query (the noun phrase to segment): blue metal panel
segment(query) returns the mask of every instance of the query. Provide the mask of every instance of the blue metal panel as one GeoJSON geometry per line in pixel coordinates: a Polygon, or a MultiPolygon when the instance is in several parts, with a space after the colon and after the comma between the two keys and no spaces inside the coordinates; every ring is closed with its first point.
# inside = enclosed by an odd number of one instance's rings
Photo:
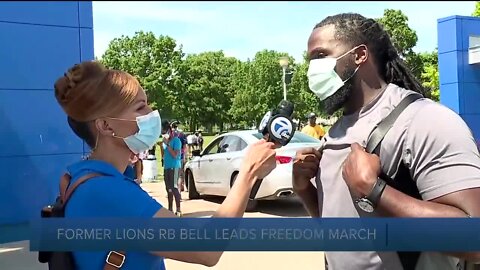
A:
{"type": "Polygon", "coordinates": [[[53,201],[58,191],[58,179],[67,165],[79,160],[84,151],[82,142],[73,133],[66,122],[66,116],[57,103],[52,90],[55,80],[74,64],[80,62],[81,56],[84,60],[93,58],[93,31],[80,31],[79,24],[86,29],[93,26],[91,2],[6,2],[0,2],[0,72],[1,76],[0,85],[0,140],[6,143],[0,147],[0,169],[3,173],[0,179],[0,208],[3,212],[0,216],[0,242],[27,239],[26,226],[19,226],[33,217],[37,217],[42,206],[53,201]]]}
{"type": "Polygon", "coordinates": [[[439,54],[442,53],[454,51],[461,47],[461,40],[462,40],[460,35],[461,31],[461,22],[457,20],[457,16],[452,16],[454,17],[450,17],[438,20],[438,28],[437,26],[438,34],[438,50],[439,54]]]}
{"type": "Polygon", "coordinates": [[[439,62],[440,84],[440,101],[461,115],[472,130],[478,141],[480,134],[480,107],[478,103],[480,99],[480,69],[475,66],[469,66],[468,61],[469,35],[480,35],[480,19],[476,18],[461,16],[455,16],[438,20],[438,40],[439,62]]]}
{"type": "MultiPolygon", "coordinates": [[[[468,50],[466,50],[462,52],[462,62],[464,63],[461,68],[463,75],[463,82],[472,83],[480,83],[480,68],[479,64],[473,65],[468,64],[468,50]]],[[[476,24],[478,24],[477,29],[478,27],[480,32],[480,21],[476,24]]]]}
{"type": "Polygon", "coordinates": [[[79,23],[80,27],[93,28],[93,21],[92,2],[88,2],[80,1],[79,4],[79,23]]]}
{"type": "Polygon", "coordinates": [[[472,35],[480,36],[480,18],[472,18],[470,19],[462,19],[462,44],[463,44],[462,48],[463,52],[462,56],[464,65],[462,65],[463,73],[463,81],[470,83],[480,83],[480,67],[477,65],[468,65],[468,58],[469,36],[472,35]]]}
{"type": "Polygon", "coordinates": [[[480,104],[479,106],[480,98],[480,83],[463,83],[462,86],[462,93],[463,99],[464,109],[462,113],[467,114],[480,114],[480,104]]]}
{"type": "Polygon", "coordinates": [[[80,28],[80,32],[81,50],[81,61],[94,60],[94,45],[93,47],[94,42],[94,38],[93,29],[80,28]]]}
{"type": "Polygon", "coordinates": [[[78,162],[80,155],[60,155],[25,157],[12,157],[0,158],[0,162],[2,165],[2,178],[9,181],[0,181],[0,189],[4,191],[0,197],[0,208],[3,212],[0,216],[0,224],[12,224],[22,222],[34,217],[38,217],[40,213],[40,209],[44,206],[52,203],[58,194],[59,180],[68,165],[78,162]]]}
{"type": "Polygon", "coordinates": [[[457,83],[453,83],[451,84],[441,85],[440,88],[440,102],[457,113],[458,113],[462,112],[460,111],[463,106],[461,106],[461,96],[460,98],[461,91],[461,87],[462,86],[457,83]]]}
{"type": "Polygon", "coordinates": [[[462,25],[460,38],[461,36],[461,48],[459,45],[459,50],[462,50],[467,51],[469,46],[469,35],[475,35],[480,36],[480,18],[468,17],[466,18],[462,18],[461,23],[462,25]]]}
{"type": "Polygon", "coordinates": [[[471,130],[472,130],[474,137],[477,141],[478,143],[480,136],[480,115],[478,114],[462,114],[461,116],[465,121],[471,130]]]}
{"type": "Polygon", "coordinates": [[[55,100],[53,91],[23,90],[25,91],[17,90],[13,91],[5,90],[0,90],[0,122],[3,126],[0,130],[0,138],[9,138],[9,143],[4,145],[0,148],[0,157],[54,154],[77,153],[82,153],[83,149],[82,143],[71,130],[67,123],[65,114],[55,100]]]}
{"type": "Polygon", "coordinates": [[[27,23],[33,24],[52,25],[74,27],[78,27],[78,2],[58,1],[49,1],[51,2],[43,1],[29,1],[31,2],[21,1],[17,2],[9,1],[4,2],[0,0],[0,21],[6,22],[27,23]]]}
{"type": "Polygon", "coordinates": [[[446,84],[457,83],[463,81],[463,59],[461,51],[451,51],[449,52],[441,53],[440,52],[438,56],[439,74],[440,85],[446,84]]]}
{"type": "Polygon", "coordinates": [[[0,45],[0,72],[3,78],[9,78],[0,80],[0,89],[53,89],[53,85],[56,79],[64,73],[67,69],[80,60],[79,32],[78,28],[69,28],[16,24],[0,23],[0,31],[2,39],[0,45]]]}

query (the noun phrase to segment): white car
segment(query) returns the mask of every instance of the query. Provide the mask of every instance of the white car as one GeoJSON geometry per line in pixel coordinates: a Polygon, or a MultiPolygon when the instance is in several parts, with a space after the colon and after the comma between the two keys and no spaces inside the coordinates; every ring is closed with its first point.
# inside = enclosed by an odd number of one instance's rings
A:
{"type": "MultiPolygon", "coordinates": [[[[226,196],[230,190],[235,180],[240,168],[247,146],[254,143],[262,138],[262,134],[255,130],[247,130],[243,131],[238,131],[222,134],[217,137],[209,144],[204,149],[201,153],[197,151],[193,154],[194,156],[185,166],[186,185],[188,189],[189,199],[198,199],[202,195],[207,195],[226,196]]],[[[310,147],[320,148],[321,144],[320,140],[311,137],[297,131],[289,144],[276,150],[277,166],[271,173],[254,187],[247,207],[247,211],[253,211],[256,206],[258,200],[269,200],[289,197],[294,195],[292,187],[292,177],[293,159],[298,149],[310,147]]]]}

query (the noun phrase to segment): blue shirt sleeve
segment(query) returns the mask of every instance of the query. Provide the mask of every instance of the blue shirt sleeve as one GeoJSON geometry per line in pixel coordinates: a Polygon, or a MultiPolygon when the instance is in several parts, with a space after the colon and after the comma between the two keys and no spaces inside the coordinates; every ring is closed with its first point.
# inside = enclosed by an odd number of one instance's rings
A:
{"type": "Polygon", "coordinates": [[[178,151],[180,151],[182,147],[181,141],[177,136],[172,142],[172,146],[173,150],[178,151]]]}
{"type": "Polygon", "coordinates": [[[101,177],[99,178],[90,180],[79,187],[75,192],[67,205],[66,213],[68,217],[153,217],[157,211],[163,207],[137,184],[133,181],[129,179],[113,177],[101,177]]]}

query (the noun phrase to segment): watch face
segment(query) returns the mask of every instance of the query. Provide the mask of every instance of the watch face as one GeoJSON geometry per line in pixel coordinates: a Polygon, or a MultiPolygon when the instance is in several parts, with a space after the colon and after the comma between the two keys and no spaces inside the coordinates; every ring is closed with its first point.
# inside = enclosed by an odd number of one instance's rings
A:
{"type": "Polygon", "coordinates": [[[374,208],[370,201],[369,201],[366,199],[363,198],[357,201],[357,203],[358,207],[364,211],[370,213],[372,213],[374,210],[374,208]]]}

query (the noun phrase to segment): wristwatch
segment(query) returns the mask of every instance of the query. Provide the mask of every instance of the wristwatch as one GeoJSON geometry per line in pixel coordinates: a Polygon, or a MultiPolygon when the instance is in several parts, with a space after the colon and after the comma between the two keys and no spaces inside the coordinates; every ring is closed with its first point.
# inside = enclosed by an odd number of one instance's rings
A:
{"type": "Polygon", "coordinates": [[[358,207],[362,210],[366,212],[371,213],[374,211],[383,192],[386,186],[386,182],[380,178],[377,178],[377,180],[372,190],[369,195],[366,196],[357,200],[356,203],[358,207]]]}

